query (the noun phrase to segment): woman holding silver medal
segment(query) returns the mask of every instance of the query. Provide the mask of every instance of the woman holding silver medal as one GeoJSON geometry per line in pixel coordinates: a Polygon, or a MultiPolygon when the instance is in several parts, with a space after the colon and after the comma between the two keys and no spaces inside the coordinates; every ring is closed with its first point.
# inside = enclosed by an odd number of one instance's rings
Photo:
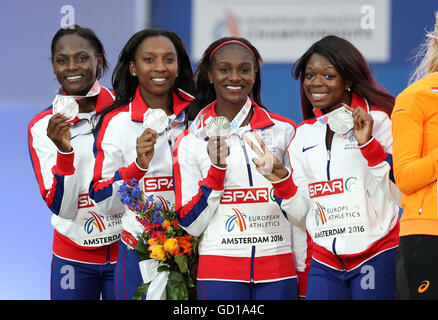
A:
{"type": "Polygon", "coordinates": [[[134,34],[125,45],[121,52],[113,74],[113,85],[116,97],[115,103],[102,112],[95,128],[96,142],[96,162],[90,196],[102,210],[108,214],[123,214],[122,221],[123,229],[119,249],[119,259],[115,271],[116,299],[132,299],[139,285],[143,283],[137,253],[133,250],[143,230],[142,224],[138,221],[135,213],[125,208],[118,195],[118,190],[124,182],[129,183],[135,178],[146,195],[153,194],[157,202],[160,198],[171,204],[175,201],[172,183],[172,150],[174,139],[187,127],[188,115],[198,113],[189,106],[193,98],[190,94],[194,92],[193,74],[188,56],[184,44],[176,34],[167,30],[145,29],[134,34]],[[158,182],[166,181],[165,188],[158,187],[158,182]]]}
{"type": "MultiPolygon", "coordinates": [[[[335,36],[328,36],[313,44],[294,66],[294,77],[300,80],[301,98],[301,108],[305,121],[297,128],[297,132],[288,149],[293,173],[287,175],[283,182],[274,184],[274,193],[282,208],[294,223],[305,225],[314,242],[307,291],[307,299],[394,299],[396,291],[395,270],[395,255],[399,240],[399,223],[398,218],[400,193],[394,183],[392,172],[392,142],[390,114],[394,104],[394,97],[381,88],[372,77],[367,64],[361,53],[350,42],[335,36]],[[302,210],[294,204],[304,199],[309,203],[310,210],[302,210]],[[312,118],[312,110],[317,116],[312,118]]],[[[259,152],[259,162],[272,157],[269,151],[263,147],[259,152]]],[[[278,175],[283,176],[284,168],[278,167],[278,175]]]]}
{"type": "Polygon", "coordinates": [[[118,254],[118,241],[121,230],[120,225],[112,223],[121,218],[105,216],[95,207],[88,197],[89,184],[92,177],[94,161],[91,116],[113,103],[114,97],[111,91],[99,85],[98,80],[107,67],[104,49],[100,41],[92,30],[75,25],[73,28],[61,29],[53,36],[51,50],[53,71],[61,87],[58,91],[52,106],[35,116],[29,125],[29,149],[33,166],[41,194],[47,205],[53,213],[51,221],[54,228],[53,253],[51,276],[51,299],[100,299],[114,299],[114,267],[118,254]]]}
{"type": "MultiPolygon", "coordinates": [[[[305,295],[307,237],[305,231],[294,227],[291,235],[291,226],[277,204],[271,196],[272,186],[257,170],[251,160],[255,155],[245,142],[256,141],[257,137],[264,140],[277,157],[287,163],[285,158],[287,146],[295,131],[295,125],[292,121],[267,111],[260,99],[260,73],[261,57],[255,47],[244,38],[226,37],[213,42],[204,53],[197,70],[197,94],[193,104],[203,108],[189,129],[177,138],[174,156],[175,209],[181,226],[194,236],[203,235],[199,245],[199,259],[197,281],[199,299],[242,299],[246,300],[275,299],[297,299],[297,295],[305,295]],[[297,290],[297,269],[299,274],[297,290]],[[293,236],[293,249],[290,241],[293,236]]],[[[280,179],[274,173],[271,179],[280,179]]]]}

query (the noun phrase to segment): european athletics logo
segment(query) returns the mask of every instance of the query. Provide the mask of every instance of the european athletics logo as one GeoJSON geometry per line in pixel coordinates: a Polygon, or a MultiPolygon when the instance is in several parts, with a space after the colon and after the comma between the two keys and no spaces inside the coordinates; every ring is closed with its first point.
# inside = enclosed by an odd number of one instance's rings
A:
{"type": "Polygon", "coordinates": [[[325,208],[318,202],[315,202],[316,207],[314,210],[316,222],[316,224],[318,227],[321,220],[321,224],[324,225],[327,221],[327,219],[324,212],[325,208]]]}
{"type": "Polygon", "coordinates": [[[226,215],[229,217],[226,222],[225,227],[228,232],[230,232],[234,230],[235,226],[239,226],[238,227],[241,233],[242,232],[247,229],[246,218],[247,216],[243,213],[241,213],[238,209],[234,208],[231,209],[236,213],[230,216],[226,215]]]}
{"type": "Polygon", "coordinates": [[[106,228],[102,219],[104,217],[101,215],[99,216],[98,214],[93,211],[89,211],[89,212],[91,215],[91,217],[87,219],[84,225],[84,229],[87,234],[91,234],[93,232],[94,228],[94,227],[98,228],[99,232],[101,232],[105,230],[106,228]]]}

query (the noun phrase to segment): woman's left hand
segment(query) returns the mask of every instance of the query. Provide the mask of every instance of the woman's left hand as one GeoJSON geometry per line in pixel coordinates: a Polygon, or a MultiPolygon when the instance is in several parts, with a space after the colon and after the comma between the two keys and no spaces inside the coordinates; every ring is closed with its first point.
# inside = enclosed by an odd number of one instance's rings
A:
{"type": "Polygon", "coordinates": [[[272,182],[278,181],[283,179],[288,175],[288,171],[278,159],[266,146],[264,142],[258,134],[254,133],[255,136],[262,150],[259,149],[250,139],[245,136],[244,139],[257,155],[258,157],[252,159],[256,167],[257,171],[263,175],[266,179],[272,182]]]}
{"type": "Polygon", "coordinates": [[[354,123],[353,132],[354,136],[357,141],[359,146],[360,146],[368,142],[372,138],[373,118],[363,109],[359,106],[354,109],[344,103],[344,107],[348,110],[352,112],[353,119],[354,123]]]}

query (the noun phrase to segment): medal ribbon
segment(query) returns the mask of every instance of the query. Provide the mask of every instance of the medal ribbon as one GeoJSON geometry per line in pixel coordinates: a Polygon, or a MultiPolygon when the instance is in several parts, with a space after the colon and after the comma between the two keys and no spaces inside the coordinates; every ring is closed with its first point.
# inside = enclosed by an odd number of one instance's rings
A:
{"type": "MultiPolygon", "coordinates": [[[[194,134],[199,137],[203,139],[207,136],[206,132],[206,128],[203,124],[207,125],[212,119],[212,115],[204,120],[205,115],[209,112],[212,105],[216,103],[215,101],[200,111],[198,115],[192,123],[189,130],[194,134]]],[[[249,113],[252,103],[248,96],[244,105],[238,113],[233,119],[230,124],[231,126],[231,131],[230,135],[234,133],[241,125],[244,121],[249,113]]]]}
{"type": "MultiPolygon", "coordinates": [[[[100,92],[101,88],[100,85],[97,80],[96,80],[92,87],[91,88],[85,96],[71,96],[76,100],[80,100],[86,98],[97,96],[100,92]]],[[[61,87],[56,91],[56,95],[58,95],[67,96],[67,95],[64,89],[61,87]]]]}

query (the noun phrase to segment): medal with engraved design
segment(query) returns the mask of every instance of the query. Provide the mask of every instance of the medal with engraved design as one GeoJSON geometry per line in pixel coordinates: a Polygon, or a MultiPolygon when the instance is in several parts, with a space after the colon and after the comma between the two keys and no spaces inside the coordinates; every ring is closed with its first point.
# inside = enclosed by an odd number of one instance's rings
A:
{"type": "Polygon", "coordinates": [[[165,131],[168,126],[169,122],[168,117],[165,111],[161,109],[154,109],[150,108],[144,113],[143,120],[143,125],[145,129],[149,128],[153,130],[158,134],[159,134],[165,131]]]}
{"type": "Polygon", "coordinates": [[[231,125],[227,118],[222,116],[218,116],[211,119],[206,126],[206,133],[208,137],[219,136],[228,137],[231,133],[231,125]]]}
{"type": "Polygon", "coordinates": [[[75,99],[71,96],[67,96],[57,95],[54,100],[52,104],[53,106],[53,114],[55,114],[59,113],[65,116],[68,120],[69,121],[73,120],[78,114],[79,112],[79,106],[75,99]]]}
{"type": "Polygon", "coordinates": [[[354,121],[352,116],[352,112],[348,110],[344,107],[341,107],[337,109],[328,114],[328,121],[327,121],[329,126],[332,131],[338,134],[343,135],[345,134],[352,129],[354,125],[354,121]]]}

